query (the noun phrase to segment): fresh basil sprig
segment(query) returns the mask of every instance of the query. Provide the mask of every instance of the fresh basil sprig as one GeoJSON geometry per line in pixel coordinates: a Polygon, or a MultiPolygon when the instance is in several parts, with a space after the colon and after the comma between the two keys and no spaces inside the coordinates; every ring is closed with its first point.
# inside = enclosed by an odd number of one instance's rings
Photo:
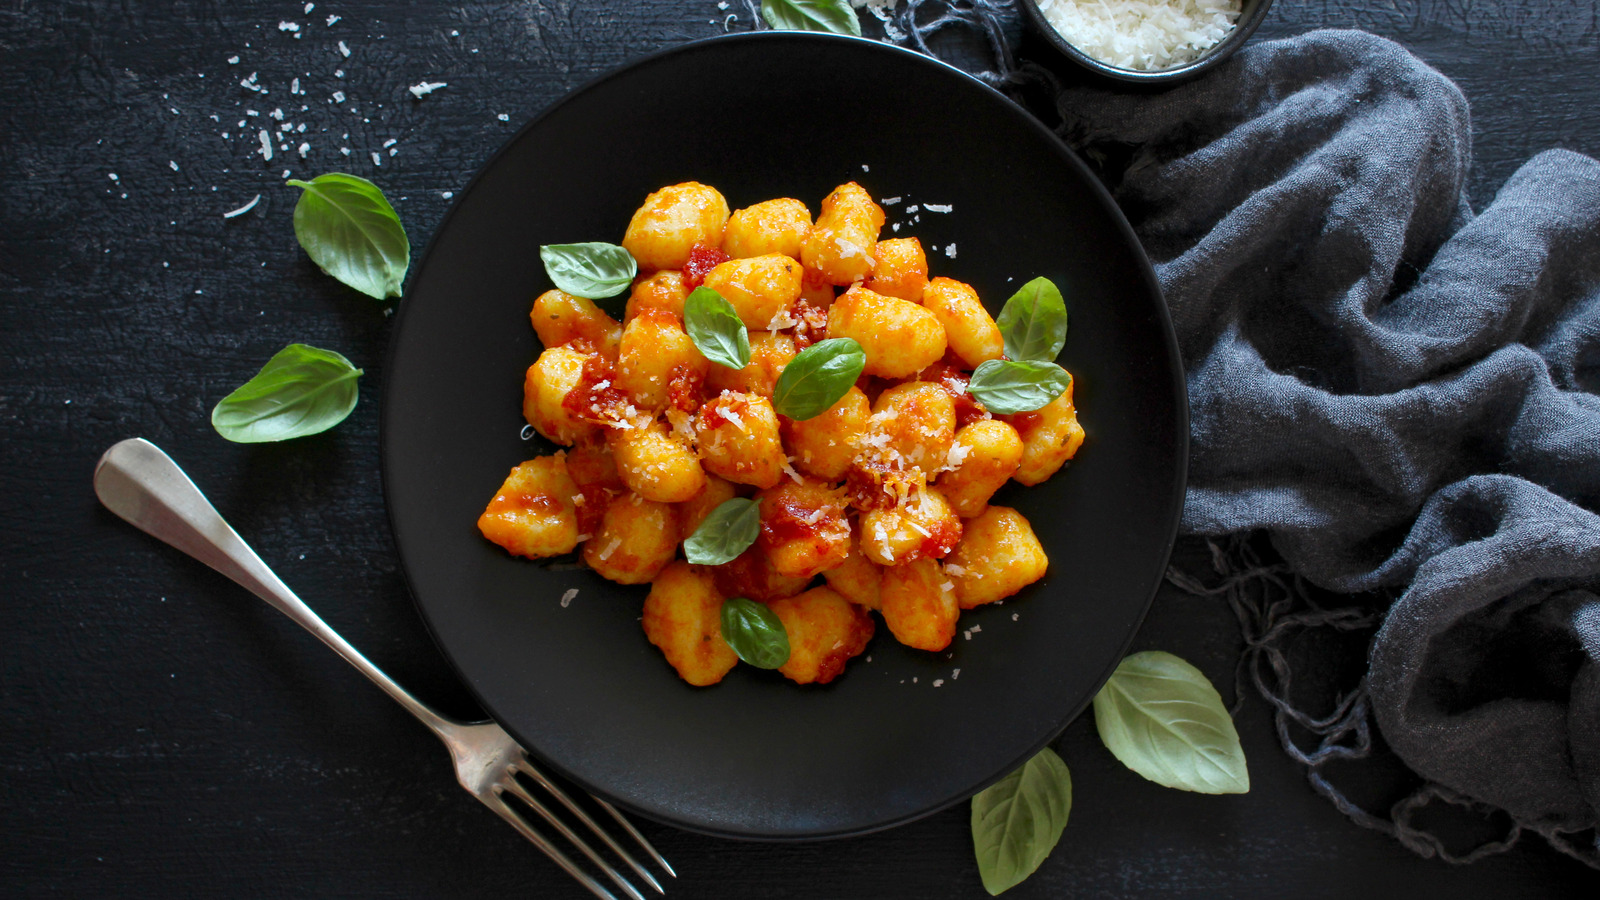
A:
{"type": "Polygon", "coordinates": [[[1068,768],[1054,751],[1047,746],[1020,768],[973,797],[971,804],[971,829],[975,852],[983,885],[991,895],[997,895],[1021,882],[1034,872],[1056,845],[1067,823],[1072,803],[1072,786],[1068,768]]]}
{"type": "Polygon", "coordinates": [[[743,661],[758,668],[776,669],[788,661],[791,649],[786,630],[778,616],[765,605],[742,597],[734,597],[725,600],[721,608],[721,633],[723,638],[743,661]]]}
{"type": "Polygon", "coordinates": [[[627,288],[637,273],[637,263],[624,247],[602,242],[582,243],[541,245],[540,252],[547,274],[558,289],[572,295],[589,299],[601,299],[615,296],[627,288]]]}
{"type": "Polygon", "coordinates": [[[700,565],[719,565],[732,561],[755,542],[760,532],[759,504],[754,500],[743,498],[733,498],[719,505],[683,544],[688,563],[700,565]]]}
{"type": "Polygon", "coordinates": [[[1005,356],[1012,360],[1027,361],[1054,361],[1064,345],[1068,327],[1068,316],[1061,292],[1048,278],[1037,277],[1026,284],[1007,300],[996,322],[1003,336],[1005,356]]]}
{"type": "Polygon", "coordinates": [[[1071,376],[1057,364],[1050,362],[1004,360],[988,360],[979,365],[970,378],[968,389],[991,413],[1003,415],[1039,409],[1054,400],[1071,385],[1071,376]]]}
{"type": "Polygon", "coordinates": [[[858,15],[848,0],[763,0],[761,7],[762,16],[770,27],[776,30],[814,31],[853,35],[859,37],[862,33],[858,15]]]}
{"type": "Polygon", "coordinates": [[[259,373],[219,402],[212,412],[212,424],[217,432],[230,441],[249,443],[278,441],[322,432],[345,420],[358,401],[357,378],[363,373],[341,354],[301,344],[290,344],[271,358],[259,373]]]}
{"type": "Polygon", "coordinates": [[[1249,789],[1248,769],[1236,729],[1214,686],[1198,669],[1175,655],[1159,651],[1146,651],[1126,656],[1092,701],[1096,725],[1103,743],[1120,761],[1145,778],[1168,787],[1213,794],[1246,793],[1249,789]]]}
{"type": "Polygon", "coordinates": [[[398,298],[409,263],[409,241],[397,214],[377,186],[362,177],[341,173],[327,173],[309,181],[290,179],[286,184],[303,189],[292,218],[297,239],[312,260],[327,274],[374,299],[398,298]]]}
{"type": "Polygon", "coordinates": [[[733,369],[742,369],[750,363],[751,355],[747,329],[732,304],[712,288],[702,286],[695,289],[686,299],[684,307],[684,323],[686,331],[701,354],[711,361],[733,369]]]}
{"type": "Polygon", "coordinates": [[[831,338],[808,347],[787,363],[774,386],[773,402],[776,412],[795,420],[808,420],[828,410],[844,396],[860,376],[865,364],[865,353],[859,343],[850,338],[831,338]]]}
{"type": "Polygon", "coordinates": [[[996,321],[1002,335],[1006,360],[987,360],[979,365],[969,382],[969,392],[992,413],[1003,415],[1036,410],[1051,402],[1071,385],[1071,376],[1053,361],[1065,343],[1068,320],[1063,298],[1058,288],[1048,278],[1040,277],[1030,281],[1008,299],[996,321]]]}

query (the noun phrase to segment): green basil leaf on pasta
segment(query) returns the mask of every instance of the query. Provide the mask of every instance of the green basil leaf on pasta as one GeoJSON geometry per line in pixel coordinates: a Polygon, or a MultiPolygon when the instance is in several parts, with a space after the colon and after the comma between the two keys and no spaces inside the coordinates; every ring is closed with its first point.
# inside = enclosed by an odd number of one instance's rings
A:
{"type": "Polygon", "coordinates": [[[865,364],[865,354],[859,343],[850,338],[833,338],[822,341],[807,348],[786,364],[774,387],[773,402],[776,412],[795,420],[810,419],[829,409],[843,397],[859,378],[865,364]]]}
{"type": "Polygon", "coordinates": [[[1053,362],[1007,360],[988,360],[979,365],[970,378],[968,389],[992,414],[1004,415],[1035,410],[1045,406],[1063,393],[1071,384],[1071,375],[1053,362]]]}
{"type": "Polygon", "coordinates": [[[756,501],[744,498],[735,498],[724,502],[711,512],[691,536],[683,544],[688,563],[700,565],[719,565],[732,561],[752,545],[759,535],[759,507],[756,501]]]}
{"type": "Polygon", "coordinates": [[[542,245],[540,255],[548,275],[557,288],[566,293],[588,299],[601,299],[614,296],[628,288],[637,273],[637,263],[627,250],[619,246],[602,242],[542,245]]]}
{"type": "Polygon", "coordinates": [[[250,443],[279,441],[322,432],[344,420],[354,408],[358,400],[357,378],[363,373],[341,354],[301,344],[290,344],[271,358],[259,373],[219,402],[212,412],[212,425],[219,434],[230,441],[250,443]]]}
{"type": "Polygon", "coordinates": [[[790,652],[789,640],[783,622],[766,605],[741,597],[733,597],[724,601],[721,610],[721,635],[743,661],[758,668],[775,669],[787,662],[790,652]]]}
{"type": "Polygon", "coordinates": [[[730,302],[713,289],[702,286],[695,289],[686,299],[684,307],[684,326],[696,347],[709,361],[734,369],[742,369],[750,363],[751,355],[747,329],[730,302]]]}
{"type": "Polygon", "coordinates": [[[996,322],[1003,337],[1005,357],[1019,361],[1054,361],[1064,345],[1068,327],[1068,316],[1060,290],[1048,278],[1038,277],[1027,283],[1006,302],[996,322]]]}
{"type": "Polygon", "coordinates": [[[303,189],[293,213],[294,231],[301,246],[324,272],[357,291],[380,300],[399,296],[409,263],[409,242],[397,213],[374,183],[357,176],[330,172],[308,182],[292,178],[286,184],[303,189]]]}
{"type": "Polygon", "coordinates": [[[1197,668],[1171,653],[1148,651],[1126,656],[1093,700],[1096,727],[1105,746],[1131,770],[1163,786],[1210,794],[1245,793],[1249,790],[1248,768],[1236,729],[1213,684],[1197,668]]]}
{"type": "Polygon", "coordinates": [[[1067,765],[1047,746],[1020,768],[973,797],[971,804],[971,832],[980,874],[985,889],[992,895],[997,895],[1023,881],[1033,873],[1055,847],[1067,823],[1072,803],[1072,785],[1067,765]]]}
{"type": "Polygon", "coordinates": [[[857,12],[847,0],[763,0],[761,7],[762,16],[770,27],[776,30],[816,31],[861,36],[862,32],[857,12]]]}

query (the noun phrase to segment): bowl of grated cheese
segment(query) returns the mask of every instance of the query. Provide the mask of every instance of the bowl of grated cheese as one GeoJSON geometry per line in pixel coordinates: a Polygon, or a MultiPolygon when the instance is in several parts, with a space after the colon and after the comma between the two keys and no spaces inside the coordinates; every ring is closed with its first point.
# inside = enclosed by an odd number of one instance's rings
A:
{"type": "Polygon", "coordinates": [[[1098,75],[1123,82],[1151,84],[1172,84],[1192,78],[1226,59],[1246,41],[1265,17],[1272,0],[1023,0],[1030,20],[1042,36],[1069,58],[1098,75]]]}

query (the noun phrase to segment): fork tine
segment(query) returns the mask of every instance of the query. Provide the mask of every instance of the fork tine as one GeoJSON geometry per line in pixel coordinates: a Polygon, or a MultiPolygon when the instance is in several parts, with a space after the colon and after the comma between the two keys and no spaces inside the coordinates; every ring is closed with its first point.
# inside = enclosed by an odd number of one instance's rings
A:
{"type": "Polygon", "coordinates": [[[676,878],[676,872],[667,861],[624,815],[611,804],[600,798],[594,797],[595,802],[603,808],[647,851],[654,860],[669,876],[676,878]]]}
{"type": "MultiPolygon", "coordinates": [[[[595,833],[637,874],[659,893],[665,894],[664,888],[651,873],[640,865],[606,830],[602,828],[557,785],[548,778],[524,756],[518,762],[519,769],[560,801],[568,811],[578,818],[595,833]]],[[[616,816],[630,833],[671,873],[670,868],[634,827],[602,800],[595,798],[616,816]]]]}
{"type": "Polygon", "coordinates": [[[487,796],[479,796],[480,800],[555,862],[565,871],[601,900],[618,900],[613,894],[584,871],[506,804],[496,793],[492,799],[487,796]]]}
{"type": "MultiPolygon", "coordinates": [[[[620,888],[635,900],[646,900],[614,867],[607,863],[579,836],[567,825],[512,777],[508,777],[496,785],[496,790],[510,793],[535,811],[583,853],[593,864],[599,868],[620,888]]],[[[508,775],[514,776],[516,767],[508,767],[508,775]]],[[[603,832],[596,832],[610,843],[611,839],[603,832]]],[[[591,828],[597,827],[589,820],[591,828]]],[[[579,812],[580,817],[588,819],[579,812]]]]}

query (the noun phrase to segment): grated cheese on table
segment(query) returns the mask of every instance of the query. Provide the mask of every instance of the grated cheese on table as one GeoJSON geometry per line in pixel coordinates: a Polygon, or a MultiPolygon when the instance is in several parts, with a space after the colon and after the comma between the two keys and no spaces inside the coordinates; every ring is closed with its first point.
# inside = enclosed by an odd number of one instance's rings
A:
{"type": "Polygon", "coordinates": [[[223,214],[223,217],[229,219],[237,217],[246,213],[253,209],[261,201],[261,195],[257,194],[252,200],[242,206],[223,214]]]}

